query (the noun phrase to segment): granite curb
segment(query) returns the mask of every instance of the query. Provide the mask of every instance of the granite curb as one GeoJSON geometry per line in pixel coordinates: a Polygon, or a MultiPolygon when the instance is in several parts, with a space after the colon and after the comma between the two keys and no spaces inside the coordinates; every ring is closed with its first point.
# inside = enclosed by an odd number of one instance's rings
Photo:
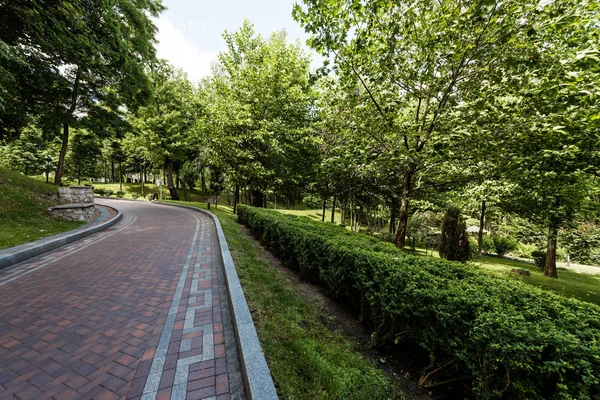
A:
{"type": "Polygon", "coordinates": [[[118,213],[112,218],[106,220],[109,216],[109,212],[104,209],[99,209],[101,215],[97,220],[76,229],[58,234],[45,238],[39,239],[35,241],[12,247],[0,251],[0,270],[31,258],[45,253],[89,236],[113,225],[119,221],[122,217],[122,213],[115,208],[103,205],[103,207],[108,207],[114,209],[118,213]]]}
{"type": "Polygon", "coordinates": [[[230,303],[235,334],[239,352],[243,379],[248,399],[265,400],[278,399],[274,384],[259,341],[258,337],[236,270],[234,263],[227,245],[225,236],[218,219],[214,214],[206,210],[191,206],[154,201],[153,203],[170,206],[185,208],[203,213],[211,217],[216,227],[222,261],[224,266],[228,298],[230,303]]]}

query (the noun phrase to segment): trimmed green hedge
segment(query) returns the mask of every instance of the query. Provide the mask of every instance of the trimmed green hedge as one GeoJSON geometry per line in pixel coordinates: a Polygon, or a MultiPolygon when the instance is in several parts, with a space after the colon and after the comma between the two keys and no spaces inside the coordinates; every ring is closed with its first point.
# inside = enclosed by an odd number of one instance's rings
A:
{"type": "Polygon", "coordinates": [[[395,249],[393,245],[333,225],[240,205],[237,218],[285,262],[299,269],[304,278],[324,284],[333,296],[352,306],[372,331],[375,344],[388,344],[406,347],[415,344],[428,355],[430,364],[424,373],[443,367],[429,378],[428,383],[434,384],[449,380],[467,383],[479,398],[580,399],[600,398],[600,307],[567,298],[465,265],[432,258],[406,255],[395,249]]]}

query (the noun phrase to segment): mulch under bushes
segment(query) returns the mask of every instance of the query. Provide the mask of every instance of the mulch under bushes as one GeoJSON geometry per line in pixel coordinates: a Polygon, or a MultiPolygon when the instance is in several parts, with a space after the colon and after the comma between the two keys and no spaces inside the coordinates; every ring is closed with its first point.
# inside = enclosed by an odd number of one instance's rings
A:
{"type": "Polygon", "coordinates": [[[400,347],[415,343],[428,358],[421,382],[424,386],[445,385],[460,382],[467,385],[477,398],[600,399],[600,307],[564,297],[480,270],[475,267],[433,258],[406,255],[391,245],[337,226],[286,215],[268,210],[239,206],[238,219],[285,262],[299,269],[303,278],[324,284],[333,296],[351,305],[373,332],[373,344],[400,347]]]}

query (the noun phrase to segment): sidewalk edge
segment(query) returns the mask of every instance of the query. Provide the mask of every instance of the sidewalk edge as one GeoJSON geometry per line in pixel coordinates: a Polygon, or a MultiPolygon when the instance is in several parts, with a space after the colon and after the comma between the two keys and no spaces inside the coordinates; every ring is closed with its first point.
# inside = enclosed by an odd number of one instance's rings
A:
{"type": "Polygon", "coordinates": [[[240,357],[241,368],[247,395],[249,399],[264,400],[274,400],[278,398],[269,368],[266,362],[250,312],[222,228],[218,219],[213,213],[203,209],[191,206],[155,201],[156,204],[185,208],[203,213],[211,217],[216,227],[219,242],[221,258],[223,263],[228,297],[230,302],[234,329],[240,357]]]}
{"type": "Polygon", "coordinates": [[[65,232],[31,242],[1,250],[0,251],[0,269],[8,267],[34,257],[79,240],[105,229],[117,223],[122,217],[122,213],[114,207],[110,207],[117,211],[116,216],[104,222],[88,224],[70,231],[65,232]]]}

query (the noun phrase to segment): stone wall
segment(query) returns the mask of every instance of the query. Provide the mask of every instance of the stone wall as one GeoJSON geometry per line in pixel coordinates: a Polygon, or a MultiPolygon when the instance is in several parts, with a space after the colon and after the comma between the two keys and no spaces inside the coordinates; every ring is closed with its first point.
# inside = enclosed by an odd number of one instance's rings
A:
{"type": "Polygon", "coordinates": [[[51,216],[62,219],[76,221],[90,221],[95,217],[95,212],[93,186],[73,186],[69,187],[59,187],[57,192],[51,197],[60,204],[47,210],[51,216]]]}
{"type": "Polygon", "coordinates": [[[69,187],[58,187],[58,200],[60,204],[65,204],[94,203],[94,199],[93,186],[73,186],[69,187]]]}
{"type": "Polygon", "coordinates": [[[52,207],[47,210],[50,215],[54,217],[66,220],[77,221],[90,221],[94,218],[95,212],[95,207],[93,203],[76,203],[72,204],[68,204],[60,205],[52,207]]]}

